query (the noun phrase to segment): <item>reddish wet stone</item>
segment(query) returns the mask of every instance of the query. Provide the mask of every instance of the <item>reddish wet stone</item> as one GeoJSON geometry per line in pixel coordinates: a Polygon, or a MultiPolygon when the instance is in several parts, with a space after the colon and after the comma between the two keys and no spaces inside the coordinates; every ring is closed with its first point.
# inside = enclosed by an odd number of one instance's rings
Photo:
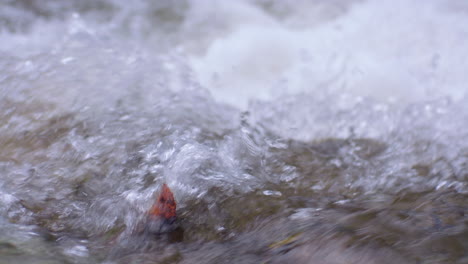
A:
{"type": "Polygon", "coordinates": [[[148,217],[146,225],[146,231],[152,233],[157,234],[166,233],[175,230],[178,226],[176,222],[177,217],[176,212],[176,207],[177,205],[173,194],[169,187],[165,184],[163,184],[161,192],[158,197],[154,204],[151,208],[148,213],[148,217]]]}

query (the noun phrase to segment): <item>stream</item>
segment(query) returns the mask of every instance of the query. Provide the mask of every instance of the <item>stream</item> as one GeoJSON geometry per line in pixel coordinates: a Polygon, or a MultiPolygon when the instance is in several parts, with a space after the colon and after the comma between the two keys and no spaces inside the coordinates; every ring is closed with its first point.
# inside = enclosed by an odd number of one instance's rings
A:
{"type": "Polygon", "coordinates": [[[460,0],[394,0],[329,0],[147,1],[101,0],[0,0],[0,263],[101,263],[105,264],[132,263],[265,263],[358,264],[371,263],[468,263],[468,19],[468,2],[460,0]],[[164,184],[170,187],[177,203],[177,230],[158,236],[141,236],[136,234],[164,184]]]}

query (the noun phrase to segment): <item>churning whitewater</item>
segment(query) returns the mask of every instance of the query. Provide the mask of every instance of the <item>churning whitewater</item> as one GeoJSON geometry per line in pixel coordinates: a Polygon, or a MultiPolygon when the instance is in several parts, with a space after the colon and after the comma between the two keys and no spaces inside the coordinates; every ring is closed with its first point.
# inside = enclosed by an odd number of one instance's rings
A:
{"type": "Polygon", "coordinates": [[[115,0],[53,1],[1,0],[0,15],[0,263],[383,263],[466,263],[468,259],[468,86],[468,2],[447,0],[347,1],[302,0],[298,1],[255,0],[223,1],[127,1],[115,0]]]}

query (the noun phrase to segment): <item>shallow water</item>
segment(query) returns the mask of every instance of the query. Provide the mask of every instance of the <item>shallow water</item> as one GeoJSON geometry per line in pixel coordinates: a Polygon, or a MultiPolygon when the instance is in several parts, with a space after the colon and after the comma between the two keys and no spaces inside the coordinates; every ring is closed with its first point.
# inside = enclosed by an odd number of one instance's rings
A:
{"type": "Polygon", "coordinates": [[[216,1],[209,4],[204,1],[136,1],[130,5],[125,1],[2,1],[0,11],[0,254],[0,263],[395,263],[468,263],[468,109],[467,105],[468,33],[468,5],[461,1],[346,1],[216,1]],[[170,186],[177,200],[180,229],[175,233],[147,239],[134,234],[164,182],[170,186]]]}

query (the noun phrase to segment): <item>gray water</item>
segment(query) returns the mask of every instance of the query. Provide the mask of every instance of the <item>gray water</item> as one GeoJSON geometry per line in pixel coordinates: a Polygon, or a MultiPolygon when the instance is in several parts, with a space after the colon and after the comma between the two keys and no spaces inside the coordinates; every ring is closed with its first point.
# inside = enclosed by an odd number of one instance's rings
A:
{"type": "Polygon", "coordinates": [[[468,109],[467,100],[468,44],[468,4],[463,1],[284,1],[265,0],[235,1],[56,1],[2,0],[0,10],[0,263],[451,263],[468,263],[468,109]],[[144,238],[134,235],[164,182],[173,190],[178,206],[178,222],[183,231],[176,239],[165,237],[144,238]]]}

